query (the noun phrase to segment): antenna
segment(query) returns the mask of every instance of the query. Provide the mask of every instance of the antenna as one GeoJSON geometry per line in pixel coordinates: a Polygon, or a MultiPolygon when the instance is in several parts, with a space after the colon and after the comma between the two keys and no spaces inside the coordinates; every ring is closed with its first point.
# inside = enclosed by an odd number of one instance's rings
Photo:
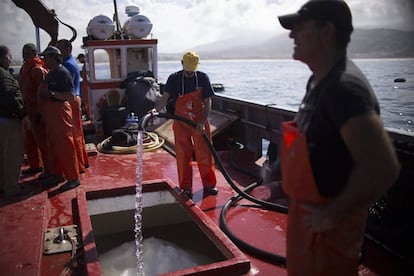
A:
{"type": "Polygon", "coordinates": [[[116,24],[116,29],[118,34],[122,33],[119,31],[121,30],[118,14],[117,8],[117,4],[116,0],[112,1],[114,2],[114,9],[115,13],[114,16],[114,20],[116,24]]]}

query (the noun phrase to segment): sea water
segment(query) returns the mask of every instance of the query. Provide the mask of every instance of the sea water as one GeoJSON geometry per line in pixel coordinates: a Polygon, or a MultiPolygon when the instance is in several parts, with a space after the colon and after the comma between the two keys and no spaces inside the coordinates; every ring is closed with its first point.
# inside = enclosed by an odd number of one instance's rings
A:
{"type": "MultiPolygon", "coordinates": [[[[297,111],[304,94],[307,81],[311,73],[308,67],[301,62],[289,59],[257,60],[205,60],[201,58],[199,70],[206,72],[209,76],[212,83],[222,83],[225,88],[224,94],[236,98],[265,105],[270,104],[290,110],[297,111]]],[[[357,59],[353,60],[366,76],[373,88],[381,106],[381,116],[386,127],[398,129],[403,131],[414,132],[414,59],[357,59]],[[398,78],[404,78],[406,82],[393,82],[398,78]]],[[[165,83],[171,73],[182,69],[180,61],[159,61],[158,76],[159,82],[165,83]]]]}
{"type": "MultiPolygon", "coordinates": [[[[300,103],[305,93],[305,87],[311,72],[304,63],[290,59],[254,60],[205,60],[201,58],[199,70],[206,72],[209,76],[212,83],[222,83],[225,88],[224,94],[236,98],[265,105],[272,105],[297,112],[300,103]]],[[[352,59],[366,76],[373,88],[380,104],[382,118],[386,127],[414,133],[414,58],[405,59],[352,59]],[[406,82],[394,82],[398,78],[403,78],[406,82]]],[[[181,61],[158,61],[158,81],[165,84],[169,75],[174,72],[182,69],[181,61]]],[[[97,70],[108,70],[106,66],[97,66],[97,70]]],[[[14,71],[19,72],[19,66],[14,66],[14,71]]],[[[109,76],[109,72],[101,72],[101,74],[109,76]]]]}

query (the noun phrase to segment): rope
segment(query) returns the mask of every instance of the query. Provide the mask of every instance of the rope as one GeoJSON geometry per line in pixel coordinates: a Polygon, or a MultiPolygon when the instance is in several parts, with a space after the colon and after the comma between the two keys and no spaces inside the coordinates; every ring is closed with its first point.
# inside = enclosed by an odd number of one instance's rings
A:
{"type": "Polygon", "coordinates": [[[70,275],[70,271],[72,270],[76,255],[76,244],[77,246],[76,238],[68,238],[65,240],[69,240],[71,243],[72,247],[71,254],[71,258],[67,264],[66,264],[64,268],[60,274],[60,276],[63,276],[70,275]]]}
{"type": "MultiPolygon", "coordinates": [[[[136,153],[137,151],[137,145],[129,146],[130,147],[116,146],[112,146],[112,150],[104,149],[103,146],[104,144],[109,142],[112,137],[113,136],[110,136],[104,140],[100,143],[97,146],[98,151],[109,154],[127,154],[136,153]]],[[[155,150],[161,147],[162,147],[165,142],[165,139],[152,132],[146,132],[147,136],[148,134],[149,139],[144,139],[149,141],[143,141],[143,152],[147,152],[155,150]]]]}

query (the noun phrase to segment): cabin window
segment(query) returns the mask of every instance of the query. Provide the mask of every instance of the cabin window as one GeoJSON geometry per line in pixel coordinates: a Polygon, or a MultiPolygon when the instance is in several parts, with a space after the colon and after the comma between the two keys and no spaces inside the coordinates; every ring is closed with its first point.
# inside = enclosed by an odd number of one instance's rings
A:
{"type": "Polygon", "coordinates": [[[93,50],[95,74],[95,80],[108,80],[116,78],[121,78],[121,52],[119,48],[112,48],[110,49],[97,49],[93,50]]]}
{"type": "Polygon", "coordinates": [[[153,72],[153,62],[154,49],[152,48],[148,48],[139,47],[135,48],[128,48],[127,51],[127,73],[129,73],[141,71],[149,71],[153,72]]]}

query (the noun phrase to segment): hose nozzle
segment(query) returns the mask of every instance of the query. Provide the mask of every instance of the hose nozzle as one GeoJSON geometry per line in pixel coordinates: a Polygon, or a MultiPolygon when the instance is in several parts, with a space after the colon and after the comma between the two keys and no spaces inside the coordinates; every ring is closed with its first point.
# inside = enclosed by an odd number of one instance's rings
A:
{"type": "Polygon", "coordinates": [[[154,117],[158,117],[160,113],[154,109],[150,111],[147,114],[141,118],[138,125],[140,130],[145,130],[146,125],[147,125],[149,120],[154,117]]]}

